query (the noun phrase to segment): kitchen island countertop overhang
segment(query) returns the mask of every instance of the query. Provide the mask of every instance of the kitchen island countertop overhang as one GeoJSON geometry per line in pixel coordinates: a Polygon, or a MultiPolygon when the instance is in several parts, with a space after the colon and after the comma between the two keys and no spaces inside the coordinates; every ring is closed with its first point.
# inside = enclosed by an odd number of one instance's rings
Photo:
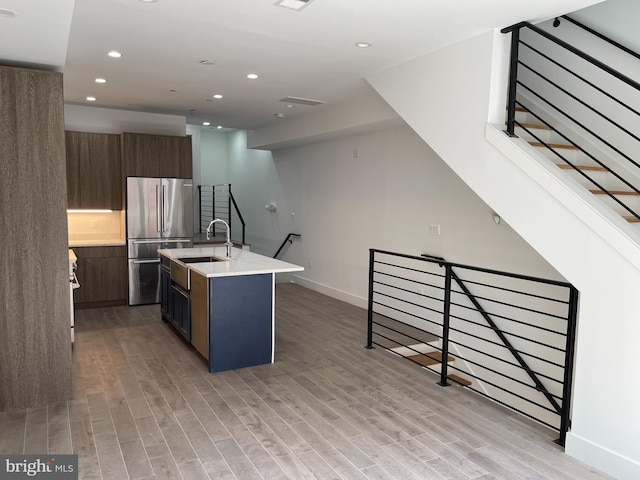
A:
{"type": "Polygon", "coordinates": [[[208,278],[239,275],[254,275],[268,273],[282,273],[304,271],[303,267],[271,258],[232,246],[230,258],[226,258],[226,246],[216,246],[214,247],[203,247],[168,249],[161,249],[157,252],[166,258],[176,261],[181,258],[205,257],[210,256],[220,259],[220,261],[196,263],[189,263],[188,268],[208,278]]]}

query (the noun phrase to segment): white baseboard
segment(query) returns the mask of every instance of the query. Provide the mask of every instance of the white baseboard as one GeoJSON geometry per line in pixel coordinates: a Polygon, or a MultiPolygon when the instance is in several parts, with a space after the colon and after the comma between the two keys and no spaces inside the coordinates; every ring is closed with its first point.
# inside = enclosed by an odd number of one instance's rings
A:
{"type": "Polygon", "coordinates": [[[290,281],[297,284],[323,294],[361,308],[368,309],[368,303],[367,299],[352,294],[329,286],[297,275],[293,275],[290,281]]]}
{"type": "Polygon", "coordinates": [[[639,462],[616,453],[579,436],[569,431],[566,438],[565,453],[619,480],[636,480],[640,478],[640,464],[639,462]]]}

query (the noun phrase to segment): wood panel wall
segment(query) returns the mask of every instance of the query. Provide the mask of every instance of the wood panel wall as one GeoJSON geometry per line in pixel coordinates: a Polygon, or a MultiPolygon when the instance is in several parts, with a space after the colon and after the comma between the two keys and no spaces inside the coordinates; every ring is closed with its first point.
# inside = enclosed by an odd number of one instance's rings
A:
{"type": "Polygon", "coordinates": [[[70,314],[67,240],[65,146],[62,75],[58,73],[0,66],[0,225],[0,364],[0,412],[55,403],[68,399],[71,394],[71,351],[69,318],[70,314]]]}

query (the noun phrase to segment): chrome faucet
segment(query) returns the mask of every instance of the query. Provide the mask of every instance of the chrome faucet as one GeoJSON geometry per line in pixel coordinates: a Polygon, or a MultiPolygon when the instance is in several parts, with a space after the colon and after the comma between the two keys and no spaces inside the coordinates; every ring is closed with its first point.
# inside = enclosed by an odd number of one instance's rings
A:
{"type": "MultiPolygon", "coordinates": [[[[210,235],[212,226],[216,223],[223,223],[226,228],[226,240],[225,244],[226,248],[226,255],[229,259],[230,255],[230,249],[233,244],[230,238],[230,228],[227,222],[221,219],[213,219],[209,224],[206,231],[206,239],[210,241],[210,235]]],[[[214,235],[215,237],[215,232],[214,235]]]]}

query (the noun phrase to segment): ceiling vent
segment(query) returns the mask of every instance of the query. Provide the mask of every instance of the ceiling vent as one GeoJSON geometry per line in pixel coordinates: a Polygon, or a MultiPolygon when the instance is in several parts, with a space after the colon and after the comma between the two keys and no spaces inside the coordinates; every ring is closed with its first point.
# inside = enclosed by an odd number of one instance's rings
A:
{"type": "Polygon", "coordinates": [[[301,10],[314,0],[277,0],[274,5],[296,10],[301,10]]]}
{"type": "Polygon", "coordinates": [[[303,105],[312,106],[322,105],[326,103],[325,101],[316,100],[298,97],[287,96],[289,97],[282,98],[280,101],[286,103],[303,105]]]}

